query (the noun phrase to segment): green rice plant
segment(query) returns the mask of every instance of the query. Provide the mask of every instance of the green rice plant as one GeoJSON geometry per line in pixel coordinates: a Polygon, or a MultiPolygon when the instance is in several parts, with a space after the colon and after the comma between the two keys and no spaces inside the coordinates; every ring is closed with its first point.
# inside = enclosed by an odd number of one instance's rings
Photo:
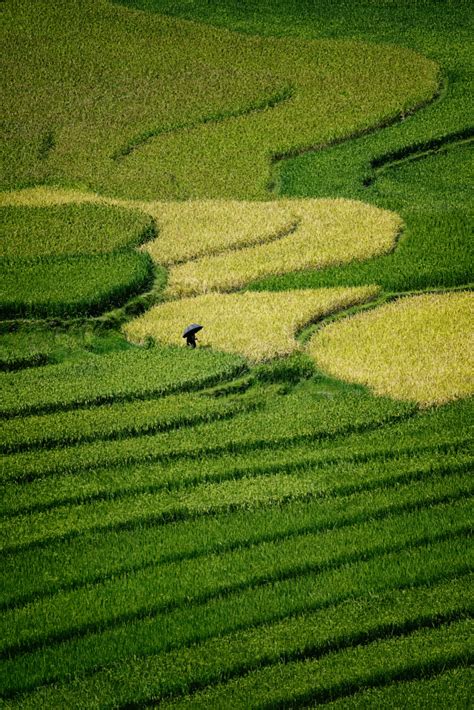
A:
{"type": "MultiPolygon", "coordinates": [[[[18,205],[8,206],[8,202],[0,210],[2,218],[2,244],[0,256],[4,274],[2,293],[0,297],[0,313],[4,318],[62,316],[83,313],[93,315],[122,304],[129,298],[152,285],[155,275],[151,260],[144,254],[132,252],[131,248],[154,236],[155,232],[154,224],[150,217],[142,212],[104,204],[77,204],[35,207],[18,205]]],[[[157,269],[156,284],[164,281],[164,269],[157,269]]]]}
{"type": "Polygon", "coordinates": [[[53,347],[54,336],[51,337],[50,333],[43,332],[42,336],[33,338],[31,331],[20,330],[0,334],[0,371],[5,372],[12,371],[24,368],[47,364],[50,360],[53,347]]]}
{"type": "Polygon", "coordinates": [[[42,706],[55,707],[60,702],[72,708],[83,702],[87,708],[88,698],[93,697],[101,706],[118,705],[137,700],[153,701],[207,686],[280,661],[325,654],[390,635],[397,636],[427,625],[465,615],[468,610],[469,583],[473,580],[468,577],[425,587],[392,591],[362,599],[345,601],[329,609],[306,613],[271,624],[267,624],[207,640],[201,644],[146,657],[134,658],[96,672],[88,677],[78,678],[71,683],[39,688],[32,695],[20,697],[24,707],[42,706]]]}
{"type": "MultiPolygon", "coordinates": [[[[197,425],[190,430],[164,432],[146,437],[134,437],[111,442],[94,442],[48,451],[23,452],[4,457],[2,476],[3,482],[29,480],[51,474],[155,460],[164,460],[187,456],[192,457],[282,445],[294,441],[309,442],[374,426],[414,414],[414,405],[388,400],[380,401],[367,395],[349,390],[336,400],[315,399],[310,392],[295,393],[269,400],[262,411],[236,415],[230,422],[217,422],[197,425]]],[[[115,398],[127,399],[185,389],[193,389],[243,369],[242,361],[225,354],[214,354],[205,350],[170,349],[156,355],[153,349],[140,352],[140,360],[135,359],[139,351],[128,351],[102,357],[97,363],[89,362],[89,375],[65,384],[63,378],[80,372],[80,366],[61,367],[56,376],[46,368],[35,368],[29,382],[45,382],[51,388],[40,393],[41,399],[36,401],[36,409],[63,405],[67,403],[99,403],[115,398]],[[169,361],[170,369],[162,373],[163,380],[150,382],[150,374],[156,366],[165,367],[169,361]],[[133,360],[136,366],[123,381],[119,380],[120,365],[124,370],[133,360]],[[183,363],[191,364],[183,374],[183,363]],[[97,388],[86,398],[95,384],[97,388]]],[[[10,387],[19,381],[25,387],[26,375],[21,379],[14,373],[5,376],[10,387]]],[[[34,411],[32,400],[22,403],[26,411],[34,411]]],[[[13,395],[18,402],[18,389],[13,395]]]]}
{"type": "Polygon", "coordinates": [[[1,183],[2,189],[45,182],[82,183],[102,192],[142,198],[225,197],[266,199],[270,155],[311,145],[327,144],[378,125],[430,100],[439,85],[438,65],[415,52],[386,44],[377,46],[354,41],[313,41],[253,38],[152,15],[128,12],[102,0],[65,8],[63,3],[42,1],[34,4],[25,2],[9,7],[4,17],[4,40],[6,49],[4,105],[8,120],[4,129],[4,172],[1,183]],[[75,39],[73,44],[64,33],[65,25],[75,39]],[[237,58],[230,68],[228,56],[237,58]]]}
{"type": "Polygon", "coordinates": [[[100,204],[72,204],[68,205],[45,207],[6,206],[0,207],[0,257],[11,259],[33,259],[49,256],[68,256],[80,254],[102,254],[138,245],[154,236],[154,228],[152,220],[142,212],[100,204]]]}
{"type": "MultiPolygon", "coordinates": [[[[338,481],[340,491],[346,492],[369,487],[372,473],[375,482],[384,480],[383,473],[391,475],[392,462],[398,462],[401,468],[398,478],[404,480],[436,467],[442,470],[450,456],[458,469],[467,464],[472,453],[472,443],[469,438],[448,438],[426,441],[421,445],[398,449],[342,450],[334,452],[324,446],[321,452],[313,452],[306,443],[282,452],[281,448],[210,458],[205,454],[191,462],[185,457],[172,462],[166,461],[92,470],[79,471],[72,477],[67,473],[55,477],[54,488],[47,477],[21,483],[4,483],[1,510],[6,515],[53,509],[62,505],[103,501],[112,498],[122,498],[144,493],[155,495],[164,490],[171,491],[203,484],[217,484],[249,478],[275,476],[284,481],[285,476],[299,474],[304,478],[309,473],[324,469],[344,471],[347,478],[338,481]],[[352,469],[360,471],[357,475],[363,475],[358,486],[351,474],[352,469]]],[[[174,511],[161,509],[161,515],[181,517],[188,508],[179,506],[174,511]]],[[[310,484],[306,494],[315,493],[314,487],[310,484]]],[[[301,484],[295,483],[294,496],[301,484]]],[[[152,499],[147,498],[149,506],[153,505],[152,499]]],[[[255,482],[255,486],[266,485],[255,482]]],[[[284,487],[293,485],[289,481],[284,487]]],[[[319,475],[318,486],[322,482],[319,475]]]]}
{"type": "Polygon", "coordinates": [[[107,404],[92,408],[25,417],[16,417],[3,422],[0,426],[2,441],[0,448],[5,452],[20,451],[39,448],[59,447],[75,443],[99,440],[117,439],[134,435],[141,435],[174,429],[199,423],[229,417],[239,412],[252,410],[259,405],[260,399],[253,395],[216,398],[190,393],[183,393],[154,400],[107,404]]]}
{"type": "MultiPolygon", "coordinates": [[[[92,530],[114,528],[152,522],[156,523],[189,518],[264,505],[280,505],[290,500],[310,500],[333,494],[342,494],[352,491],[372,489],[377,486],[394,484],[411,479],[416,480],[423,476],[470,471],[474,461],[473,455],[457,452],[434,459],[433,455],[419,458],[396,459],[392,462],[357,465],[342,463],[332,467],[323,467],[319,470],[306,467],[292,474],[285,472],[268,475],[252,475],[218,483],[207,483],[183,490],[167,491],[162,489],[131,492],[121,491],[122,495],[116,500],[103,499],[93,500],[88,504],[81,501],[77,505],[72,501],[60,502],[59,507],[7,518],[1,525],[2,549],[11,550],[34,544],[49,542],[54,539],[77,535],[92,530]]],[[[441,488],[449,489],[451,481],[441,483],[441,488]]],[[[467,478],[465,492],[471,489],[467,478]]],[[[170,475],[167,480],[174,481],[170,475]]]]}
{"type": "MultiPolygon", "coordinates": [[[[279,475],[263,478],[259,491],[248,477],[233,485],[234,502],[229,510],[229,487],[206,486],[173,496],[166,492],[158,496],[140,496],[130,502],[112,500],[106,505],[74,507],[74,498],[57,503],[68,507],[72,517],[67,519],[65,508],[53,509],[47,514],[36,516],[34,490],[31,494],[29,517],[7,520],[4,524],[5,543],[11,539],[10,555],[4,554],[4,577],[0,604],[7,604],[60,588],[101,579],[131,567],[137,569],[150,563],[178,560],[246,546],[269,539],[282,539],[291,535],[333,527],[342,527],[362,520],[382,517],[398,510],[414,508],[430,502],[452,499],[471,493],[472,487],[463,462],[467,459],[459,452],[457,457],[431,454],[431,462],[428,456],[400,458],[383,466],[337,464],[328,469],[307,469],[305,473],[288,475],[289,481],[279,475]],[[58,554],[62,544],[67,546],[67,556],[58,554]],[[214,509],[206,509],[214,495],[214,509]],[[171,512],[179,522],[169,521],[171,512]],[[246,496],[250,503],[241,505],[246,496]],[[251,499],[252,491],[259,495],[251,499]],[[188,508],[194,503],[194,512],[188,508]]],[[[110,496],[120,497],[124,492],[111,490],[110,496]]],[[[16,511],[13,504],[8,511],[10,515],[16,511]]],[[[23,492],[23,505],[29,500],[23,492]]]]}
{"type": "Polygon", "coordinates": [[[400,707],[407,705],[412,708],[444,706],[459,709],[468,707],[471,699],[473,674],[472,668],[462,666],[441,673],[433,678],[424,678],[420,680],[415,680],[394,682],[380,688],[374,688],[344,697],[327,704],[328,710],[358,709],[377,710],[381,708],[400,707]]]}
{"type": "Polygon", "coordinates": [[[441,532],[442,537],[466,532],[472,517],[472,501],[461,500],[452,503],[435,505],[423,510],[399,514],[346,529],[294,536],[285,540],[264,542],[249,548],[207,556],[203,559],[189,560],[141,569],[132,574],[106,580],[101,584],[58,593],[52,597],[36,600],[25,606],[5,611],[0,620],[1,637],[0,648],[2,652],[18,651],[54,639],[60,639],[83,630],[102,627],[122,618],[142,617],[151,612],[173,608],[191,601],[200,602],[220,594],[265,582],[351,562],[432,539],[434,527],[441,532]]]}
{"type": "Polygon", "coordinates": [[[208,294],[159,304],[124,326],[125,335],[133,342],[142,343],[149,337],[164,344],[175,345],[181,341],[184,345],[180,324],[190,322],[199,322],[205,324],[199,335],[203,345],[244,356],[254,363],[288,355],[299,347],[295,337],[296,333],[309,323],[320,319],[324,316],[352,305],[370,300],[376,296],[378,289],[372,285],[355,289],[328,289],[281,292],[277,294],[271,293],[208,294]]]}
{"type": "Polygon", "coordinates": [[[235,356],[203,350],[190,352],[179,348],[152,348],[148,349],[132,348],[127,350],[101,355],[92,355],[80,361],[36,368],[27,372],[3,374],[0,379],[3,393],[1,413],[6,417],[91,406],[113,401],[141,399],[189,389],[197,389],[235,375],[245,370],[244,362],[235,356]]]}
{"type": "Polygon", "coordinates": [[[41,365],[58,363],[79,358],[87,358],[89,353],[102,353],[133,348],[118,332],[96,322],[85,323],[80,321],[73,323],[41,322],[13,323],[9,321],[0,330],[0,370],[6,372],[41,365]]]}
{"type": "Polygon", "coordinates": [[[474,394],[472,349],[468,343],[473,324],[472,309],[474,298],[471,292],[420,295],[396,300],[371,311],[359,314],[323,328],[311,340],[309,350],[319,366],[334,376],[367,385],[378,394],[415,401],[424,406],[444,403],[450,400],[474,394]]]}
{"type": "Polygon", "coordinates": [[[261,707],[283,707],[289,703],[322,703],[372,685],[379,685],[395,680],[423,676],[452,666],[469,664],[472,659],[471,637],[473,629],[472,619],[463,619],[439,627],[424,629],[396,638],[388,638],[316,659],[277,664],[235,680],[178,700],[163,703],[163,708],[220,708],[225,707],[248,708],[250,703],[260,703],[261,707]]]}
{"type": "MultiPolygon", "coordinates": [[[[53,511],[53,505],[74,505],[87,499],[70,488],[69,498],[59,498],[49,503],[50,513],[37,520],[30,514],[27,537],[33,544],[4,557],[5,576],[0,604],[8,604],[11,599],[20,599],[83,579],[101,578],[131,565],[139,566],[152,561],[170,561],[248,544],[274,536],[278,537],[362,520],[368,513],[378,517],[391,510],[416,505],[419,500],[438,500],[470,493],[470,483],[462,464],[464,457],[461,449],[455,457],[434,451],[426,456],[414,453],[411,466],[406,455],[390,462],[361,466],[342,461],[332,463],[328,469],[309,468],[292,474],[293,486],[281,474],[274,478],[271,471],[253,471],[254,476],[265,476],[261,484],[249,482],[250,473],[232,491],[241,500],[253,490],[258,496],[251,504],[230,509],[226,506],[233,487],[224,486],[223,492],[228,498],[218,499],[220,487],[200,487],[184,495],[174,496],[174,515],[179,521],[163,526],[163,507],[154,509],[161,497],[139,496],[144,509],[123,502],[107,507],[99,504],[99,510],[106,511],[106,520],[93,518],[97,507],[84,506],[75,510],[83,516],[67,521],[62,507],[53,511]],[[211,515],[195,515],[207,505],[214,493],[214,508],[211,515]],[[185,517],[186,510],[197,501],[197,508],[190,517],[185,517]],[[61,544],[67,544],[68,556],[58,555],[61,544]],[[205,495],[204,506],[198,497],[205,495]],[[34,542],[42,541],[40,549],[34,542]]],[[[39,490],[32,484],[18,491],[19,501],[14,498],[15,488],[6,486],[3,512],[9,515],[49,509],[45,481],[39,490]]],[[[118,470],[113,485],[94,495],[90,486],[91,502],[134,493],[127,481],[129,471],[118,470]]],[[[4,529],[19,530],[15,520],[10,520],[4,529]]],[[[146,479],[138,489],[135,493],[146,492],[146,479]]],[[[173,497],[165,492],[165,499],[172,503],[173,497]]],[[[239,470],[229,472],[239,480],[239,470]]],[[[148,491],[154,490],[148,481],[148,491]]],[[[76,481],[67,478],[70,485],[76,481]]],[[[18,533],[25,535],[25,528],[18,533]]]]}
{"type": "MultiPolygon", "coordinates": [[[[60,504],[98,499],[146,490],[155,491],[163,487],[171,488],[198,483],[242,478],[246,476],[290,472],[306,467],[333,466],[379,462],[383,464],[397,458],[414,456],[415,461],[424,454],[438,457],[448,453],[469,453],[472,449],[472,399],[467,399],[433,410],[424,410],[422,415],[401,417],[371,431],[369,427],[353,433],[312,441],[284,440],[254,447],[251,440],[247,449],[243,444],[238,451],[217,452],[217,456],[205,451],[177,461],[145,462],[141,464],[78,470],[72,478],[67,471],[56,475],[54,487],[48,478],[40,478],[20,486],[17,482],[4,485],[1,512],[26,512],[29,508],[46,509],[60,504]]],[[[311,387],[311,381],[304,384],[306,389],[313,394],[313,407],[319,397],[323,413],[328,399],[327,382],[311,387]]],[[[349,403],[346,397],[342,397],[338,391],[339,412],[349,403]]],[[[322,415],[315,410],[315,418],[322,415]]]]}
{"type": "MultiPolygon", "coordinates": [[[[446,541],[408,548],[350,564],[344,564],[328,570],[257,585],[229,594],[220,595],[201,605],[188,604],[164,613],[124,622],[80,637],[67,639],[58,644],[51,643],[3,662],[0,667],[2,687],[5,693],[33,688],[38,685],[61,679],[70,680],[72,673],[98,671],[96,689],[102,686],[101,692],[107,692],[108,684],[104,682],[104,674],[111,673],[116,687],[130,693],[130,687],[121,683],[115,675],[115,670],[125,668],[125,683],[129,682],[134,661],[145,670],[148,654],[161,654],[149,660],[150,666],[166,661],[163,652],[172,651],[168,658],[196,643],[205,643],[203,650],[212,649],[219,637],[236,633],[236,650],[240,639],[247,637],[253,626],[257,635],[260,628],[269,629],[267,625],[296,615],[323,612],[327,623],[339,613],[338,605],[346,601],[351,608],[360,608],[368,589],[371,596],[393,590],[415,588],[419,591],[422,584],[431,587],[466,573],[466,540],[451,538],[446,541]]],[[[77,678],[82,701],[84,689],[89,687],[86,679],[77,678]]],[[[161,674],[154,672],[151,681],[155,689],[161,674]]],[[[225,654],[221,654],[217,663],[225,663],[225,654]]],[[[65,684],[61,684],[59,691],[66,691],[65,684]]],[[[362,624],[362,615],[358,614],[358,623],[362,624]]],[[[47,687],[38,693],[49,692],[47,687]]],[[[454,580],[454,590],[459,586],[454,580]]]]}
{"type": "Polygon", "coordinates": [[[150,287],[154,280],[153,266],[145,254],[133,251],[91,256],[79,256],[42,262],[17,261],[8,263],[4,268],[2,291],[0,295],[0,318],[31,318],[59,316],[70,316],[80,314],[95,315],[124,303],[132,296],[150,287]]]}

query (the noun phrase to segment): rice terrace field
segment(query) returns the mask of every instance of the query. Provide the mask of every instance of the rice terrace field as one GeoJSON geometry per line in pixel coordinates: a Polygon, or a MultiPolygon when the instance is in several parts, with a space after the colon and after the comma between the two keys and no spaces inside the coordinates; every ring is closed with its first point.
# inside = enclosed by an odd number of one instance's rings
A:
{"type": "Polygon", "coordinates": [[[3,45],[0,195],[1,512],[0,707],[8,710],[182,708],[261,710],[284,708],[469,709],[474,696],[473,551],[472,541],[474,345],[473,246],[473,4],[463,0],[6,0],[0,6],[3,45]],[[182,332],[189,323],[202,323],[197,349],[185,347],[182,332]]]}

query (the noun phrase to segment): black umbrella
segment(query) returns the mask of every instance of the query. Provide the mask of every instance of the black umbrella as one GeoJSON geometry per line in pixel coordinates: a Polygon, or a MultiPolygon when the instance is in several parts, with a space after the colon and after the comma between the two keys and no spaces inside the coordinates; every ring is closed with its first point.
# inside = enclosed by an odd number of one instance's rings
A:
{"type": "Polygon", "coordinates": [[[190,325],[184,330],[182,338],[186,338],[190,335],[195,334],[203,328],[203,326],[195,323],[194,323],[190,325]]]}

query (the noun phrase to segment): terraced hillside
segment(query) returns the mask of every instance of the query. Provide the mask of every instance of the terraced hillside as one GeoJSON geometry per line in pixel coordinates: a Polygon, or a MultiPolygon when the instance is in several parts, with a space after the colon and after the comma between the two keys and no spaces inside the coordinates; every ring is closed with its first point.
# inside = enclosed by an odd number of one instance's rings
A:
{"type": "Polygon", "coordinates": [[[469,8],[467,2],[329,3],[147,0],[56,2],[6,0],[1,12],[6,43],[4,165],[0,197],[2,267],[0,354],[2,480],[1,484],[0,691],[3,708],[297,708],[468,708],[473,694],[472,553],[473,388],[472,299],[470,69],[469,8]],[[194,320],[205,324],[197,350],[182,347],[182,328],[194,320]]]}

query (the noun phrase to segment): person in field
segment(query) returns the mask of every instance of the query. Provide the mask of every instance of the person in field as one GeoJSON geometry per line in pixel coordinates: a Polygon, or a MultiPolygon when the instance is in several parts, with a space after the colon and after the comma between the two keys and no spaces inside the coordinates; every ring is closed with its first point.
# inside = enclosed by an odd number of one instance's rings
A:
{"type": "Polygon", "coordinates": [[[197,342],[196,333],[204,327],[198,324],[194,323],[185,329],[183,334],[183,338],[186,338],[186,345],[192,348],[196,348],[197,342]]]}
{"type": "Polygon", "coordinates": [[[187,346],[192,348],[196,348],[197,344],[197,339],[195,333],[189,333],[186,337],[186,344],[187,346]]]}

